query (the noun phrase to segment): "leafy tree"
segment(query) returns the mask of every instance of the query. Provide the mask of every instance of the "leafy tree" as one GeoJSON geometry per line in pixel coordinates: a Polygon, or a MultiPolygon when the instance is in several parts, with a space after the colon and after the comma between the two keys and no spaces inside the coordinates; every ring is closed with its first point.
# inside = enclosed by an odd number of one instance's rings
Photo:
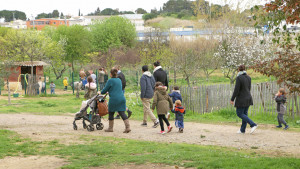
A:
{"type": "Polygon", "coordinates": [[[117,15],[120,13],[118,12],[120,11],[114,10],[111,8],[105,8],[105,9],[101,11],[101,15],[117,15]]]}
{"type": "Polygon", "coordinates": [[[93,42],[94,50],[96,51],[100,51],[105,53],[111,47],[116,47],[123,46],[132,47],[134,44],[136,36],[136,32],[135,27],[128,19],[122,17],[116,16],[108,18],[102,21],[95,22],[91,27],[91,32],[93,36],[93,42]]]}
{"type": "Polygon", "coordinates": [[[142,8],[138,8],[135,12],[138,14],[144,14],[148,12],[146,10],[142,8]]]}
{"type": "Polygon", "coordinates": [[[52,18],[52,13],[47,13],[49,14],[45,13],[41,13],[39,14],[35,17],[36,19],[47,18],[52,18]]]}
{"type": "Polygon", "coordinates": [[[17,19],[24,20],[24,22],[27,18],[26,19],[26,14],[23,12],[15,10],[13,11],[3,10],[1,11],[0,12],[0,18],[3,18],[1,17],[5,18],[5,21],[8,22],[13,21],[13,19],[17,19]]]}
{"type": "Polygon", "coordinates": [[[59,16],[59,11],[57,10],[53,10],[52,15],[53,18],[58,18],[59,16]]]}
{"type": "Polygon", "coordinates": [[[207,1],[203,0],[197,0],[193,2],[192,8],[194,12],[194,13],[198,19],[202,19],[206,20],[210,17],[208,16],[209,10],[209,3],[207,1]]]}
{"type": "Polygon", "coordinates": [[[78,16],[81,16],[80,9],[79,10],[78,16]]]}
{"type": "Polygon", "coordinates": [[[121,11],[120,14],[136,14],[134,12],[130,11],[121,11]]]}
{"type": "MultiPolygon", "coordinates": [[[[266,58],[253,67],[258,71],[266,75],[270,76],[274,76],[278,79],[278,83],[284,83],[288,87],[291,92],[300,92],[300,73],[299,69],[300,63],[300,34],[292,32],[287,29],[287,24],[296,24],[300,22],[300,8],[298,0],[275,0],[265,5],[265,9],[270,15],[260,16],[262,17],[254,16],[254,19],[257,21],[256,25],[260,24],[261,20],[268,23],[268,27],[273,33],[274,37],[273,42],[280,45],[281,49],[271,57],[266,58]],[[281,28],[281,23],[283,25],[281,28]]],[[[259,10],[259,6],[255,6],[252,10],[259,10]]]]}
{"type": "Polygon", "coordinates": [[[87,56],[86,56],[89,51],[90,53],[91,47],[91,43],[90,38],[91,40],[91,35],[89,31],[87,29],[80,25],[74,25],[70,26],[59,26],[51,36],[53,40],[59,43],[64,41],[65,45],[64,44],[65,57],[65,61],[71,64],[72,65],[72,69],[74,72],[74,62],[78,61],[81,62],[88,60],[87,56]]]}
{"type": "Polygon", "coordinates": [[[61,11],[60,18],[60,19],[64,19],[64,15],[61,11]]]}
{"type": "MultiPolygon", "coordinates": [[[[51,39],[47,38],[44,34],[37,31],[31,30],[24,31],[14,30],[13,29],[8,31],[4,38],[4,41],[3,46],[6,50],[4,57],[8,59],[12,57],[14,58],[14,61],[31,61],[32,64],[34,62],[32,61],[40,60],[44,60],[45,56],[45,52],[47,48],[49,48],[48,44],[51,42],[51,39]]],[[[31,76],[29,76],[28,83],[28,94],[30,95],[34,95],[36,94],[36,90],[34,89],[34,85],[36,82],[36,78],[33,74],[33,66],[31,66],[31,76]]]]}
{"type": "MultiPolygon", "coordinates": [[[[5,36],[6,38],[7,29],[5,33],[5,34],[1,34],[4,36],[0,36],[0,74],[0,87],[5,82],[8,92],[8,104],[11,104],[11,95],[9,81],[9,77],[10,77],[12,73],[16,73],[16,68],[14,64],[15,59],[16,59],[15,55],[11,55],[11,53],[9,52],[4,52],[8,50],[7,46],[8,48],[7,42],[5,36]]],[[[0,30],[1,32],[1,28],[0,30]]]]}
{"type": "Polygon", "coordinates": [[[231,33],[233,34],[226,34],[223,40],[219,46],[218,50],[215,54],[215,58],[216,56],[221,62],[221,68],[223,73],[226,78],[230,79],[230,83],[232,84],[235,82],[237,70],[237,67],[242,64],[248,66],[253,66],[257,60],[260,60],[271,53],[273,49],[271,45],[268,43],[261,44],[261,41],[256,37],[251,35],[249,36],[245,36],[235,33],[231,33]]]}
{"type": "Polygon", "coordinates": [[[147,13],[142,16],[143,20],[145,20],[146,21],[157,17],[157,14],[151,13],[147,13]]]}
{"type": "Polygon", "coordinates": [[[100,15],[101,15],[101,12],[99,7],[98,7],[95,12],[94,15],[97,15],[95,16],[100,15]]]}

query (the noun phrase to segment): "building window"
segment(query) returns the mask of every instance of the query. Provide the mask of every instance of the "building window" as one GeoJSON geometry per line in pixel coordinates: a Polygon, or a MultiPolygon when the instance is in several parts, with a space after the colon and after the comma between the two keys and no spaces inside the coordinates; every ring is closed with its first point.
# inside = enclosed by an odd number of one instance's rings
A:
{"type": "Polygon", "coordinates": [[[51,23],[48,21],[46,21],[46,25],[49,25],[51,23]]]}
{"type": "Polygon", "coordinates": [[[53,22],[54,26],[56,23],[57,22],[53,22]]]}

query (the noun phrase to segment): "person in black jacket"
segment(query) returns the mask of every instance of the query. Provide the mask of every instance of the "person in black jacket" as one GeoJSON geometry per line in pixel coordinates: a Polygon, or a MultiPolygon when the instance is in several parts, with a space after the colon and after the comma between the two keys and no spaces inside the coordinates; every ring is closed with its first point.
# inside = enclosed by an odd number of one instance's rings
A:
{"type": "MultiPolygon", "coordinates": [[[[121,66],[119,65],[115,66],[114,68],[118,70],[117,77],[118,78],[121,80],[122,84],[122,88],[123,94],[125,94],[126,80],[125,76],[121,71],[121,66]]],[[[128,114],[128,117],[129,119],[132,114],[132,110],[131,112],[127,106],[126,109],[126,110],[128,114]]],[[[115,119],[120,119],[120,117],[118,113],[117,116],[116,115],[115,119]]]]}
{"type": "Polygon", "coordinates": [[[238,69],[239,71],[238,76],[237,74],[236,82],[233,94],[231,98],[231,104],[235,106],[236,108],[237,116],[242,119],[242,124],[240,130],[236,133],[245,133],[245,130],[248,122],[251,128],[250,134],[251,133],[252,133],[256,130],[257,126],[248,116],[248,110],[250,105],[253,105],[253,102],[252,97],[250,92],[251,88],[251,79],[247,74],[245,70],[245,66],[244,65],[240,65],[238,69]],[[235,104],[234,102],[235,99],[235,104]]]}
{"type": "Polygon", "coordinates": [[[168,87],[168,79],[167,74],[162,68],[160,65],[160,63],[161,62],[157,61],[155,62],[154,63],[154,68],[153,75],[156,82],[160,82],[164,84],[163,85],[168,87]]]}

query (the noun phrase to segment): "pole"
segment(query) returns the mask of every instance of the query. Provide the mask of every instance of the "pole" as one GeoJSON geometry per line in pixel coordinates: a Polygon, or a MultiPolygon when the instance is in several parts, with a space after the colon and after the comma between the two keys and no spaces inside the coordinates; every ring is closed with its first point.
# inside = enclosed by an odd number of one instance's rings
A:
{"type": "Polygon", "coordinates": [[[75,88],[74,83],[74,72],[72,72],[72,80],[73,92],[73,96],[74,94],[74,86],[75,88]]]}
{"type": "Polygon", "coordinates": [[[44,75],[44,80],[45,86],[44,93],[46,97],[47,92],[46,91],[47,87],[46,89],[46,75],[44,75]]]}
{"type": "Polygon", "coordinates": [[[99,90],[98,87],[99,89],[98,78],[98,70],[96,70],[96,79],[97,91],[99,91],[99,90]]]}
{"type": "Polygon", "coordinates": [[[26,95],[27,87],[27,82],[26,78],[27,74],[24,75],[24,80],[25,84],[24,82],[25,95],[26,95]]]}

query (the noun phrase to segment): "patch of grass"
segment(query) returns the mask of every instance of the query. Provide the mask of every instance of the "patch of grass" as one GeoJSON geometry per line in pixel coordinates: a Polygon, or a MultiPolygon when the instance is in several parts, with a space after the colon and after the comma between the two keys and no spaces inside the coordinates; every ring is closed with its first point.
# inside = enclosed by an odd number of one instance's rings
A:
{"type": "Polygon", "coordinates": [[[70,163],[61,168],[79,168],[105,166],[112,164],[114,165],[135,164],[156,163],[170,165],[174,165],[186,167],[205,168],[280,168],[295,169],[300,166],[300,160],[296,158],[278,157],[268,157],[256,154],[254,146],[252,152],[247,152],[240,150],[215,146],[207,146],[172,143],[164,143],[141,141],[108,137],[82,135],[79,139],[87,141],[94,140],[85,144],[63,145],[56,140],[40,143],[42,142],[33,142],[27,139],[23,139],[13,132],[5,130],[0,130],[0,139],[1,143],[0,148],[0,158],[4,158],[5,156],[28,155],[52,155],[59,156],[68,160],[70,163]]]}
{"type": "Polygon", "coordinates": [[[30,155],[36,155],[38,152],[37,148],[38,148],[41,143],[39,142],[33,142],[28,139],[21,139],[19,135],[18,135],[14,132],[7,130],[0,130],[0,159],[5,157],[6,156],[11,156],[30,155]]]}

